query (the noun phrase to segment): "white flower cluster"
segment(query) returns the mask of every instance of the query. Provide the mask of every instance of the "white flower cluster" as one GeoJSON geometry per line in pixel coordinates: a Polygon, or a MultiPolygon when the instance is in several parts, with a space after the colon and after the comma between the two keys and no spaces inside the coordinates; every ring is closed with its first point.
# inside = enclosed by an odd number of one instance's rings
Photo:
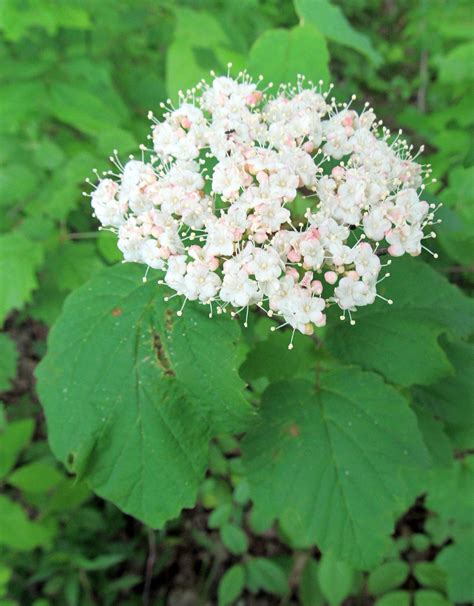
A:
{"type": "Polygon", "coordinates": [[[336,303],[353,322],[352,312],[375,301],[381,268],[380,256],[419,255],[423,247],[424,227],[433,223],[434,208],[420,198],[430,168],[417,164],[406,141],[383,126],[367,103],[360,114],[350,107],[353,103],[339,104],[318,86],[300,77],[296,86],[282,86],[272,97],[244,72],[237,78],[215,77],[210,85],[204,82],[181,96],[178,108],[163,106],[162,121],[151,115],[153,149],[142,148],[142,159],[121,164],[116,154],[112,159],[120,173],[105,172],[91,196],[95,217],[118,235],[118,246],[125,260],[165,271],[163,281],[185,300],[196,300],[221,313],[230,309],[234,315],[254,304],[302,333],[309,334],[326,323],[325,308],[336,303]]]}

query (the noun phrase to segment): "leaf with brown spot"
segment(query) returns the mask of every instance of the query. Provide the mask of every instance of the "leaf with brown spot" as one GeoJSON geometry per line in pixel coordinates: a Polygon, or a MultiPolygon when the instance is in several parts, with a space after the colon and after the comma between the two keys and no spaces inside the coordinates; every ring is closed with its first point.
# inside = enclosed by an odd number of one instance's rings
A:
{"type": "Polygon", "coordinates": [[[120,264],[100,272],[67,299],[61,317],[50,332],[47,355],[37,369],[39,394],[46,413],[50,445],[56,456],[84,478],[97,493],[151,526],[156,527],[177,516],[182,508],[194,506],[198,488],[207,467],[209,438],[219,433],[243,431],[252,415],[252,409],[244,397],[244,383],[237,374],[236,346],[240,333],[238,324],[225,317],[209,320],[203,306],[188,304],[183,317],[174,319],[179,302],[163,302],[163,290],[153,279],[143,285],[141,266],[120,264]],[[115,320],[120,309],[120,321],[115,320]]]}
{"type": "Polygon", "coordinates": [[[159,364],[163,371],[166,376],[174,377],[175,375],[174,371],[172,370],[170,361],[166,353],[159,333],[155,332],[153,334],[153,344],[159,364]]]}
{"type": "Polygon", "coordinates": [[[349,561],[362,568],[374,565],[384,554],[398,514],[406,508],[414,497],[411,480],[415,474],[424,472],[431,462],[417,425],[417,420],[408,403],[396,390],[385,384],[378,375],[355,368],[339,368],[321,374],[319,391],[307,380],[294,380],[272,384],[264,393],[261,409],[261,421],[253,425],[243,442],[243,460],[247,473],[255,515],[269,525],[274,519],[278,520],[284,533],[299,547],[307,547],[316,543],[320,549],[332,551],[338,559],[349,561]]]}
{"type": "Polygon", "coordinates": [[[288,430],[291,436],[296,437],[298,437],[300,434],[301,433],[299,428],[298,425],[294,424],[292,424],[289,428],[289,430],[288,430]]]}

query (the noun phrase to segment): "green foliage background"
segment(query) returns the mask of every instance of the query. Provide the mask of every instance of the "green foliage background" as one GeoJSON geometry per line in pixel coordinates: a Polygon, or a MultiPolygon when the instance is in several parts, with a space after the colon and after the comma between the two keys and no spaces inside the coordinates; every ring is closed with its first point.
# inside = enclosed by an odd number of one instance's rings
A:
{"type": "Polygon", "coordinates": [[[0,423],[0,606],[26,605],[255,604],[438,606],[473,602],[473,461],[472,306],[469,300],[474,269],[473,6],[468,0],[179,0],[5,0],[0,3],[0,323],[0,389],[3,401],[0,423]],[[342,99],[353,93],[371,102],[391,128],[404,127],[414,145],[424,144],[438,182],[429,189],[430,200],[444,202],[435,245],[439,259],[399,260],[384,287],[396,303],[389,309],[378,303],[360,312],[354,328],[333,319],[318,343],[299,337],[290,356],[285,334],[269,335],[269,319],[253,317],[246,333],[229,320],[209,322],[194,308],[171,325],[161,295],[152,282],[141,287],[141,268],[119,265],[114,235],[98,231],[82,189],[92,167],[105,171],[111,149],[133,154],[148,132],[147,110],[159,113],[159,103],[214,71],[224,73],[228,62],[279,83],[300,72],[315,80],[332,78],[342,99]],[[32,370],[45,353],[46,327],[53,326],[48,355],[38,371],[40,396],[48,418],[48,433],[32,380],[32,370]],[[167,334],[171,358],[155,365],[152,336],[167,334]],[[201,368],[192,365],[202,348],[206,356],[201,368]],[[156,420],[156,398],[167,403],[156,420]]]}

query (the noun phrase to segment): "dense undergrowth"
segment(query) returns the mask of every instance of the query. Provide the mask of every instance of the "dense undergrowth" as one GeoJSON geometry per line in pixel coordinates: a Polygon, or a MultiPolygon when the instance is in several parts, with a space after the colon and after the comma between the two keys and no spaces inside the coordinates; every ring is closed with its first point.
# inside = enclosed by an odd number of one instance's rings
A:
{"type": "MultiPolygon", "coordinates": [[[[430,606],[470,603],[474,598],[471,568],[473,549],[473,466],[472,305],[474,196],[471,92],[473,75],[472,6],[467,1],[316,0],[138,1],[6,0],[0,7],[0,321],[0,385],[2,405],[0,425],[0,606],[259,604],[430,606]],[[230,60],[236,70],[247,67],[278,83],[303,72],[317,80],[327,69],[344,99],[353,93],[372,102],[389,127],[403,127],[414,145],[424,144],[438,182],[429,187],[429,202],[443,201],[434,248],[439,258],[401,259],[384,287],[394,301],[392,308],[377,304],[359,313],[355,327],[332,318],[314,340],[297,334],[294,351],[287,352],[288,333],[269,333],[270,319],[254,314],[242,334],[238,325],[209,325],[196,315],[197,330],[174,317],[171,327],[155,283],[140,286],[142,271],[135,266],[114,266],[121,258],[112,233],[98,231],[82,189],[92,168],[108,169],[103,159],[115,148],[133,154],[146,135],[146,112],[214,70],[224,73],[230,60]],[[155,326],[172,334],[177,364],[191,364],[188,349],[178,338],[186,333],[191,351],[204,346],[207,372],[221,365],[229,376],[213,375],[214,394],[201,375],[182,379],[201,392],[202,406],[213,422],[192,411],[184,397],[173,403],[184,411],[173,427],[193,461],[191,474],[181,460],[183,446],[162,448],[152,425],[143,429],[151,445],[155,439],[162,467],[135,462],[133,443],[115,477],[110,470],[121,457],[125,428],[136,426],[135,416],[115,418],[113,436],[106,435],[99,454],[82,437],[94,424],[85,404],[97,397],[123,397],[122,410],[133,410],[133,389],[119,380],[130,375],[135,361],[127,358],[128,347],[155,326]],[[249,425],[235,411],[235,427],[211,403],[235,398],[241,407],[254,406],[262,419],[249,425]],[[35,387],[34,370],[45,354],[48,329],[57,322],[48,360],[40,373],[48,430],[35,387]],[[134,307],[157,305],[129,330],[119,299],[134,307]],[[60,393],[53,384],[66,385],[61,368],[79,368],[80,380],[60,393]],[[91,323],[103,314],[104,300],[112,312],[81,341],[82,318],[91,323]],[[138,472],[148,477],[140,503],[130,499],[138,472]],[[321,489],[327,469],[339,477],[331,496],[321,489]],[[326,418],[342,429],[326,440],[326,418]],[[101,384],[95,382],[104,360],[111,362],[101,384]],[[371,426],[356,421],[368,411],[376,421],[371,426]],[[306,414],[313,400],[324,413],[306,414]],[[125,355],[116,354],[115,344],[123,338],[125,355]],[[93,489],[136,517],[93,494],[93,489]],[[62,315],[63,301],[75,290],[62,315]],[[93,287],[98,303],[88,294],[93,287]]],[[[140,353],[160,356],[160,346],[145,341],[140,353]]],[[[145,385],[159,394],[162,385],[143,371],[145,385]]]]}

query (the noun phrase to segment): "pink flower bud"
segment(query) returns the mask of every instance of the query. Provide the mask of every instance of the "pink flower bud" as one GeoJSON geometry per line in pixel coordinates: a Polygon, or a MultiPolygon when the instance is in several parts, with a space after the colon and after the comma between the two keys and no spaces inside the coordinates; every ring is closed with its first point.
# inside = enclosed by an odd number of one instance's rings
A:
{"type": "Polygon", "coordinates": [[[288,259],[292,262],[296,262],[294,263],[300,262],[301,258],[301,254],[295,249],[291,249],[289,253],[288,254],[288,259]]]}
{"type": "Polygon", "coordinates": [[[306,233],[304,237],[304,240],[312,240],[319,239],[320,237],[320,233],[318,229],[316,228],[310,228],[306,233]]]}
{"type": "Polygon", "coordinates": [[[219,266],[219,262],[217,258],[216,257],[212,257],[208,260],[207,265],[211,271],[215,271],[219,266]]]}
{"type": "Polygon", "coordinates": [[[306,289],[311,283],[311,281],[313,277],[313,272],[309,271],[307,273],[306,271],[301,281],[300,282],[301,286],[305,287],[306,289]]]}
{"type": "Polygon", "coordinates": [[[395,245],[392,245],[388,247],[388,251],[387,251],[389,255],[396,257],[402,256],[404,253],[403,247],[395,245]]]}
{"type": "Polygon", "coordinates": [[[324,277],[327,283],[331,284],[335,284],[335,283],[337,280],[337,276],[336,272],[332,271],[327,271],[326,273],[325,271],[324,277]]]}
{"type": "Polygon", "coordinates": [[[315,320],[315,325],[318,327],[322,327],[326,325],[326,315],[323,313],[321,313],[321,317],[316,321],[315,320]]]}
{"type": "Polygon", "coordinates": [[[286,270],[285,274],[290,277],[295,278],[293,279],[297,280],[299,279],[299,275],[297,270],[294,268],[291,267],[286,270]]]}
{"type": "Polygon", "coordinates": [[[246,187],[251,186],[253,182],[253,178],[251,174],[245,173],[244,172],[243,179],[243,185],[246,187]]]}
{"type": "Polygon", "coordinates": [[[201,247],[197,245],[191,245],[188,250],[189,255],[194,259],[197,260],[201,258],[202,258],[202,251],[203,251],[202,247],[201,247]]]}
{"type": "Polygon", "coordinates": [[[254,234],[254,241],[260,244],[266,241],[267,240],[267,236],[266,232],[262,231],[259,231],[254,234]]]}

